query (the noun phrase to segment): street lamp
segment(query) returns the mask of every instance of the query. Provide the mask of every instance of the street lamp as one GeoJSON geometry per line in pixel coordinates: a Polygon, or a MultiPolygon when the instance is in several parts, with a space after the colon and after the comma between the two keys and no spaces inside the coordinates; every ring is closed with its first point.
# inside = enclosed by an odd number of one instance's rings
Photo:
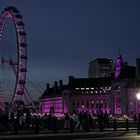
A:
{"type": "Polygon", "coordinates": [[[138,100],[136,104],[137,105],[136,110],[137,113],[139,113],[139,105],[140,97],[140,93],[137,93],[136,96],[138,100]]]}
{"type": "Polygon", "coordinates": [[[136,96],[139,101],[140,99],[140,94],[139,92],[136,96]]]}

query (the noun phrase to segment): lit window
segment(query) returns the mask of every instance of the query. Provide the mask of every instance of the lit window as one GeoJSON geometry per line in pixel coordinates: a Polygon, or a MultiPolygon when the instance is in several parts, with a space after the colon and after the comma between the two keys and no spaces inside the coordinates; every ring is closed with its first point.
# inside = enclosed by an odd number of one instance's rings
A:
{"type": "Polygon", "coordinates": [[[90,89],[95,89],[93,88],[92,88],[90,89]]]}
{"type": "Polygon", "coordinates": [[[81,90],[84,90],[84,88],[81,88],[81,90]]]}
{"type": "Polygon", "coordinates": [[[93,91],[90,92],[93,93],[93,91]]]}
{"type": "Polygon", "coordinates": [[[86,88],[86,90],[89,90],[89,88],[86,88]]]}
{"type": "Polygon", "coordinates": [[[76,90],[79,90],[79,88],[76,88],[76,90]]]}

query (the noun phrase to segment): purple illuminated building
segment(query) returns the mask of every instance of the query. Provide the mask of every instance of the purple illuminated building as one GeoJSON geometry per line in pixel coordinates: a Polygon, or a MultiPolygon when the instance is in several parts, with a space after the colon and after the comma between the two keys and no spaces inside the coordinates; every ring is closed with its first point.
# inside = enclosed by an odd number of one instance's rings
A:
{"type": "MultiPolygon", "coordinates": [[[[114,72],[109,76],[94,78],[76,78],[73,76],[69,76],[69,80],[67,84],[63,84],[62,79],[58,82],[54,81],[54,86],[50,87],[48,83],[45,90],[41,98],[40,99],[40,112],[43,113],[48,113],[50,112],[56,114],[57,116],[61,116],[63,114],[68,112],[69,113],[85,111],[95,114],[102,112],[106,112],[113,115],[118,115],[120,116],[125,115],[129,115],[130,116],[136,113],[140,113],[140,103],[139,99],[137,95],[139,93],[140,87],[140,82],[136,75],[138,75],[136,71],[137,67],[133,66],[128,66],[127,63],[124,63],[121,55],[119,54],[116,59],[115,61],[114,68],[114,72]]],[[[138,64],[138,60],[137,58],[137,62],[138,64]]]]}

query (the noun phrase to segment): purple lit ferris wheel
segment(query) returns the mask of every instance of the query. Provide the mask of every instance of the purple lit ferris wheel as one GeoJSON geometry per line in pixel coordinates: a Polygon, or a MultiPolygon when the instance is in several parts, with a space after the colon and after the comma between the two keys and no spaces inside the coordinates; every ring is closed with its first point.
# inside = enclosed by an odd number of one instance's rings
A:
{"type": "MultiPolygon", "coordinates": [[[[26,94],[24,93],[25,87],[25,83],[27,67],[27,50],[26,37],[26,33],[24,28],[24,24],[22,20],[22,17],[19,12],[15,7],[9,7],[5,8],[0,17],[0,44],[2,40],[4,35],[4,30],[6,22],[10,19],[13,23],[15,28],[16,33],[17,47],[15,45],[16,49],[16,53],[15,51],[16,56],[13,60],[13,58],[6,59],[8,58],[3,57],[1,61],[2,64],[8,64],[11,68],[14,74],[15,78],[15,79],[12,96],[11,99],[11,108],[14,110],[18,108],[18,105],[21,100],[23,94],[26,94]]],[[[4,46],[0,46],[1,47],[6,47],[4,46]]]]}

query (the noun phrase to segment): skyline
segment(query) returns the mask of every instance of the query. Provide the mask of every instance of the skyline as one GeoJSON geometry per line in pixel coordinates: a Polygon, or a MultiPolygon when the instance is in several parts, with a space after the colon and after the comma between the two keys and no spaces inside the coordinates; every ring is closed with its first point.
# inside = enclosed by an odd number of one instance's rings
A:
{"type": "MultiPolygon", "coordinates": [[[[1,13],[5,7],[10,6],[14,6],[18,8],[23,16],[23,20],[25,23],[25,30],[27,33],[28,55],[28,66],[27,77],[31,74],[33,78],[39,83],[44,90],[47,82],[53,84],[54,81],[63,80],[64,82],[68,81],[68,76],[72,75],[78,78],[83,77],[85,78],[88,77],[88,63],[93,60],[100,57],[107,58],[115,60],[119,50],[121,52],[123,59],[131,65],[135,65],[136,58],[140,58],[139,52],[140,50],[140,12],[139,5],[140,7],[140,2],[136,0],[132,1],[133,0],[113,0],[115,1],[107,0],[94,0],[96,1],[88,0],[89,1],[79,0],[75,1],[75,0],[68,1],[62,0],[59,1],[55,0],[43,0],[40,2],[36,2],[32,0],[27,2],[15,0],[0,0],[0,9],[1,13]]],[[[8,42],[12,42],[13,38],[8,37],[8,42]]],[[[10,37],[12,34],[7,31],[10,37]]],[[[6,26],[7,30],[10,28],[6,26]]],[[[6,33],[4,36],[8,35],[6,33]]],[[[35,94],[38,96],[40,94],[35,94]]]]}

